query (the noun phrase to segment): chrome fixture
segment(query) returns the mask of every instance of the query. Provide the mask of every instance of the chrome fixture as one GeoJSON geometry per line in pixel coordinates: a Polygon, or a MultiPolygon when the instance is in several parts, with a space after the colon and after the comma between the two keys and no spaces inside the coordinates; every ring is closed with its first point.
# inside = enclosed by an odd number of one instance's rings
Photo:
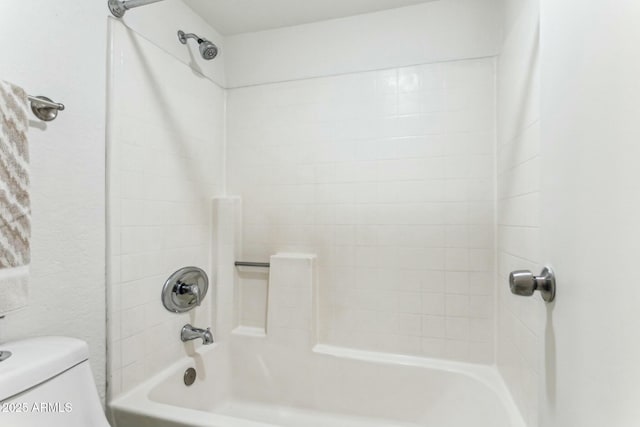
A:
{"type": "Polygon", "coordinates": [[[195,369],[193,368],[189,368],[185,371],[183,379],[186,386],[190,386],[194,383],[196,378],[197,378],[197,373],[195,369]]]}
{"type": "Polygon", "coordinates": [[[237,267],[243,266],[246,267],[253,267],[270,268],[270,263],[258,262],[253,262],[237,261],[233,264],[237,267]]]}
{"type": "Polygon", "coordinates": [[[201,304],[208,290],[208,278],[206,273],[201,269],[197,267],[184,267],[173,273],[166,281],[163,287],[161,296],[164,307],[169,311],[176,313],[181,313],[186,312],[201,304]]]}
{"type": "Polygon", "coordinates": [[[546,266],[542,271],[540,276],[534,276],[532,272],[527,270],[518,270],[511,273],[509,277],[510,289],[513,294],[523,296],[531,296],[536,290],[540,291],[542,299],[548,303],[554,301],[556,290],[556,282],[555,275],[552,269],[546,266]]]}
{"type": "Polygon", "coordinates": [[[199,46],[200,53],[203,59],[207,60],[211,60],[215,58],[218,54],[218,50],[217,46],[208,40],[200,37],[192,33],[187,34],[180,29],[178,32],[178,37],[179,41],[183,44],[187,44],[187,40],[191,38],[195,39],[198,42],[199,46]]]}
{"type": "Polygon", "coordinates": [[[46,121],[50,121],[54,120],[57,116],[59,111],[63,111],[65,108],[64,104],[54,102],[50,99],[46,97],[42,96],[33,96],[29,95],[28,98],[31,104],[31,109],[34,114],[41,120],[46,121]]]}
{"type": "Polygon", "coordinates": [[[125,14],[127,10],[141,6],[161,1],[163,0],[108,0],[108,6],[111,12],[114,16],[118,18],[122,18],[125,14]]]}
{"type": "Polygon", "coordinates": [[[9,351],[0,351],[0,362],[6,360],[12,356],[12,353],[9,351]]]}
{"type": "Polygon", "coordinates": [[[214,339],[212,334],[210,328],[204,329],[197,328],[189,324],[183,326],[181,333],[181,340],[184,342],[190,341],[196,339],[202,339],[204,345],[208,345],[214,343],[214,339]]]}

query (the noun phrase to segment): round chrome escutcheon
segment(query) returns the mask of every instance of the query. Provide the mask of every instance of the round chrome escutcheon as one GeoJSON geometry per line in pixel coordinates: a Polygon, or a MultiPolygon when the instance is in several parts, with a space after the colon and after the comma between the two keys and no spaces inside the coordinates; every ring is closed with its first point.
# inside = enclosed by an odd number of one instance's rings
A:
{"type": "Polygon", "coordinates": [[[173,273],[166,281],[163,287],[161,297],[164,307],[169,311],[176,313],[184,313],[198,306],[204,299],[207,293],[209,282],[207,274],[200,268],[191,266],[182,268],[173,273]]]}

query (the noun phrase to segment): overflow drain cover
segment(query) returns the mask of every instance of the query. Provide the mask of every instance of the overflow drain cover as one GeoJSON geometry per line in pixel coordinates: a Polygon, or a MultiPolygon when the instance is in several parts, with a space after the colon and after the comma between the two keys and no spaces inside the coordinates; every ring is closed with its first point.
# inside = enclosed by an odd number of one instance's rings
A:
{"type": "Polygon", "coordinates": [[[186,386],[190,386],[194,383],[197,376],[196,370],[193,368],[189,368],[185,371],[184,376],[184,382],[186,386]]]}

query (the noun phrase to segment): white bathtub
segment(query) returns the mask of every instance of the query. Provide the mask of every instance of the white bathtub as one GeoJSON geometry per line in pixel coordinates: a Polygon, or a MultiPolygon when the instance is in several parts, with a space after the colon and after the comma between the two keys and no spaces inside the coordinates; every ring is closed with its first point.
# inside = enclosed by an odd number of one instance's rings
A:
{"type": "Polygon", "coordinates": [[[317,345],[311,353],[268,344],[265,340],[234,337],[231,342],[202,348],[140,386],[112,402],[110,406],[117,427],[419,427],[525,427],[500,377],[492,367],[359,351],[317,345]],[[190,367],[196,368],[199,377],[191,387],[184,386],[183,372],[190,367]]]}

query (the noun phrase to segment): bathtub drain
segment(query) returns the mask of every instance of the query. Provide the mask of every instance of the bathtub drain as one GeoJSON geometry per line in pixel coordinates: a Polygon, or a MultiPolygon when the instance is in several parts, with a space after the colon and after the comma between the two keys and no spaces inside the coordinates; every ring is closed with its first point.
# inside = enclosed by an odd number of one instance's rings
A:
{"type": "Polygon", "coordinates": [[[185,371],[184,376],[184,382],[186,386],[190,386],[194,383],[197,376],[196,370],[193,368],[189,368],[185,371]]]}

